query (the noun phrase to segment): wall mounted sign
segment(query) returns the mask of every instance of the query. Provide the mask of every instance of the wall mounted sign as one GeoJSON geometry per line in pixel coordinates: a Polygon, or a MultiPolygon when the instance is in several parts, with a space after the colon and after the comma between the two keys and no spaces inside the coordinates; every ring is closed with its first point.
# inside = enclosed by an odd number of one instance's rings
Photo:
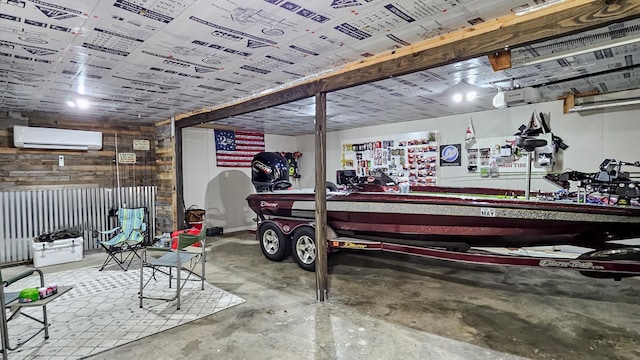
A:
{"type": "Polygon", "coordinates": [[[121,164],[135,164],[136,162],[136,154],[134,153],[118,153],[118,162],[121,164]]]}
{"type": "Polygon", "coordinates": [[[150,145],[149,140],[135,140],[134,138],[133,143],[133,150],[147,151],[150,150],[150,145]]]}
{"type": "Polygon", "coordinates": [[[440,145],[440,166],[461,166],[461,144],[451,144],[447,145],[440,145]]]}

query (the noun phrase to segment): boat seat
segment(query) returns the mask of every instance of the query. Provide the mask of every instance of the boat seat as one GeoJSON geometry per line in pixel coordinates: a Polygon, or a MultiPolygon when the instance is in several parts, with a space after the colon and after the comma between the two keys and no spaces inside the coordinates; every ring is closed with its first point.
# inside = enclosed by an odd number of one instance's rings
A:
{"type": "Polygon", "coordinates": [[[530,137],[518,137],[517,140],[517,146],[521,147],[522,148],[528,152],[530,152],[534,150],[539,147],[545,146],[547,145],[547,141],[543,139],[539,139],[530,137]]]}

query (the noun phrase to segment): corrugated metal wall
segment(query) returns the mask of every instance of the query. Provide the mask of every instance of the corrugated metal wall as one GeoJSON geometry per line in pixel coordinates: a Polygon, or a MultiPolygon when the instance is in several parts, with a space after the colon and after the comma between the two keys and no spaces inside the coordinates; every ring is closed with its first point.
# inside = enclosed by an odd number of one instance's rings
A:
{"type": "Polygon", "coordinates": [[[107,230],[117,226],[117,218],[108,216],[109,209],[113,207],[118,208],[120,203],[124,207],[146,207],[149,211],[149,220],[147,224],[150,230],[151,237],[155,234],[155,204],[156,186],[145,186],[143,187],[123,187],[119,189],[103,188],[91,188],[87,189],[77,188],[27,191],[16,191],[0,192],[0,264],[26,261],[32,258],[32,240],[41,234],[66,229],[78,231],[84,235],[84,250],[96,249],[97,245],[92,236],[92,230],[107,230]]]}

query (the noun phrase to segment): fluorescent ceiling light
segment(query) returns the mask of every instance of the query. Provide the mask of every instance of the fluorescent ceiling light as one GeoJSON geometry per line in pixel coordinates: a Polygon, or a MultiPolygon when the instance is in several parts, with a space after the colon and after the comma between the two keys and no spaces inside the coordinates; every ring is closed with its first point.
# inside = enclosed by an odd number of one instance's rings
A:
{"type": "Polygon", "coordinates": [[[640,37],[630,36],[625,38],[612,40],[595,44],[561,52],[558,52],[542,56],[527,60],[528,59],[514,59],[512,62],[512,67],[518,67],[529,66],[551,61],[558,60],[574,56],[582,55],[591,52],[608,49],[614,47],[632,44],[640,41],[640,37]]]}
{"type": "Polygon", "coordinates": [[[459,93],[457,93],[453,95],[452,98],[454,102],[461,102],[463,99],[463,95],[459,93]]]}
{"type": "Polygon", "coordinates": [[[631,99],[633,100],[620,101],[616,102],[600,103],[601,104],[595,103],[591,105],[577,105],[569,109],[569,112],[575,112],[593,110],[605,108],[614,107],[634,105],[640,104],[640,99],[631,99]]]}
{"type": "Polygon", "coordinates": [[[566,0],[547,0],[533,6],[530,6],[526,5],[521,7],[515,11],[515,15],[518,16],[524,15],[533,12],[537,11],[565,1],[566,0]]]}

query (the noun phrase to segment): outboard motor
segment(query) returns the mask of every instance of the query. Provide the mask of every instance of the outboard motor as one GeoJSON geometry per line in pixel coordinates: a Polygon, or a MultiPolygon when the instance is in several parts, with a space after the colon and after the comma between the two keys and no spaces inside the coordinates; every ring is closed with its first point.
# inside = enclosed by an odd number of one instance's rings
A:
{"type": "Polygon", "coordinates": [[[252,182],[255,187],[257,192],[262,192],[286,189],[291,187],[291,183],[289,181],[289,165],[287,160],[277,152],[260,152],[254,156],[251,164],[252,182]]]}

